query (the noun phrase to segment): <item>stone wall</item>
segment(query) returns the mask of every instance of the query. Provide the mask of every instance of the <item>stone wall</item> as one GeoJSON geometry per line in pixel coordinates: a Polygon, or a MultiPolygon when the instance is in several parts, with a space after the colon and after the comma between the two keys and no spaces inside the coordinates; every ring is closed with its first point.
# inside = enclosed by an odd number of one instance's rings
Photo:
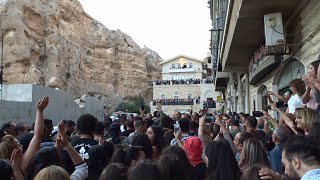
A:
{"type": "Polygon", "coordinates": [[[4,36],[4,79],[11,84],[25,84],[40,83],[48,87],[58,88],[67,91],[75,98],[79,98],[84,93],[94,96],[99,97],[113,108],[122,100],[132,96],[140,95],[145,98],[153,96],[148,91],[148,81],[161,78],[159,63],[162,59],[157,53],[147,48],[142,49],[134,42],[132,38],[120,30],[110,30],[84,12],[80,3],[76,0],[61,0],[57,1],[47,0],[8,0],[0,4],[0,26],[4,36]]]}

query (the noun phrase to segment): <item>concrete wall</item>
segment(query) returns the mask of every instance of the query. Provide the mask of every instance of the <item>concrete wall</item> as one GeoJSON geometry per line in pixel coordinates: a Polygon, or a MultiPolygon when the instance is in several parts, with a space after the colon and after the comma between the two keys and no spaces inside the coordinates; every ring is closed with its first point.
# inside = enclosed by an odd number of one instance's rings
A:
{"type": "Polygon", "coordinates": [[[68,93],[64,91],[54,89],[36,85],[28,84],[20,84],[18,85],[4,85],[3,92],[3,100],[0,101],[0,124],[7,121],[20,122],[27,122],[31,123],[34,122],[36,113],[36,104],[39,99],[44,96],[49,96],[50,100],[49,104],[44,113],[45,118],[51,119],[56,123],[63,119],[70,119],[76,121],[81,114],[86,113],[90,113],[97,117],[99,120],[103,120],[104,112],[104,102],[96,99],[97,98],[84,98],[84,107],[79,109],[79,105],[75,103],[73,97],[68,93]]]}

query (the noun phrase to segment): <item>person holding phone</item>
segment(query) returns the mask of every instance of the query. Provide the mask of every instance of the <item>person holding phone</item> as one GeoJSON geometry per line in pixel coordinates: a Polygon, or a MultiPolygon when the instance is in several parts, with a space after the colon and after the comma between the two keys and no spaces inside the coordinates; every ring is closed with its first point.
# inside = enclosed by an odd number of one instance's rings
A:
{"type": "MultiPolygon", "coordinates": [[[[181,131],[181,135],[180,138],[181,142],[185,142],[183,141],[186,140],[189,136],[190,138],[189,131],[189,120],[184,118],[183,118],[178,121],[178,122],[180,130],[178,130],[178,126],[176,125],[175,129],[175,133],[179,132],[180,131],[181,131]]],[[[171,146],[178,146],[178,142],[177,142],[176,138],[175,138],[171,140],[170,145],[171,146]]]]}
{"type": "MultiPolygon", "coordinates": [[[[294,79],[289,83],[290,87],[290,91],[291,90],[293,94],[292,95],[287,102],[288,106],[286,113],[288,113],[293,114],[296,108],[301,107],[305,106],[304,105],[301,98],[305,92],[306,90],[304,82],[300,79],[294,79]]],[[[268,91],[267,94],[271,95],[275,95],[275,93],[268,91]]],[[[284,97],[282,100],[280,97],[276,96],[277,97],[285,102],[285,101],[284,97]]]]}

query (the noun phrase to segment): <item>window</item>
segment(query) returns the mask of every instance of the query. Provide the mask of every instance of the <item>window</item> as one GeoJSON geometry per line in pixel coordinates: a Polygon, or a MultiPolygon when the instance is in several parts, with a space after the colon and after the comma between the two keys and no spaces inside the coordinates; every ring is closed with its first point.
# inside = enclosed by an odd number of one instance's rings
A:
{"type": "Polygon", "coordinates": [[[190,92],[187,96],[187,99],[192,99],[192,94],[190,92]]]}
{"type": "Polygon", "coordinates": [[[181,69],[181,65],[182,64],[178,63],[178,68],[181,69]]]}
{"type": "Polygon", "coordinates": [[[184,63],[182,68],[187,68],[187,63],[184,63]]]}
{"type": "Polygon", "coordinates": [[[174,63],[173,65],[172,63],[172,68],[175,69],[176,68],[174,63]]]}
{"type": "Polygon", "coordinates": [[[165,94],[160,94],[160,99],[166,99],[166,98],[165,94]]]}
{"type": "Polygon", "coordinates": [[[174,91],[174,99],[179,99],[179,92],[178,91],[174,91]]]}
{"type": "Polygon", "coordinates": [[[191,62],[189,65],[189,68],[192,68],[193,66],[193,64],[191,62]]]}

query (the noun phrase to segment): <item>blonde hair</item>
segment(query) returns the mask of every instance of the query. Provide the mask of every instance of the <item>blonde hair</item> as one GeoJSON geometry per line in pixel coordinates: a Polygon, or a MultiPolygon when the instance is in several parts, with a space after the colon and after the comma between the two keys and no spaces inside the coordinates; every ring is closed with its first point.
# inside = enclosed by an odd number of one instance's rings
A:
{"type": "Polygon", "coordinates": [[[15,146],[15,138],[11,135],[6,135],[1,139],[0,144],[0,159],[5,159],[9,160],[11,156],[12,153],[16,147],[15,146]]]}
{"type": "Polygon", "coordinates": [[[52,165],[52,166],[47,167],[38,172],[39,173],[35,176],[34,180],[45,180],[70,180],[69,174],[62,168],[59,166],[52,165]]]}
{"type": "Polygon", "coordinates": [[[295,110],[295,114],[296,118],[303,119],[303,120],[305,123],[307,128],[309,129],[311,126],[313,122],[318,122],[319,120],[319,118],[317,114],[313,109],[309,108],[296,108],[295,110]]]}

